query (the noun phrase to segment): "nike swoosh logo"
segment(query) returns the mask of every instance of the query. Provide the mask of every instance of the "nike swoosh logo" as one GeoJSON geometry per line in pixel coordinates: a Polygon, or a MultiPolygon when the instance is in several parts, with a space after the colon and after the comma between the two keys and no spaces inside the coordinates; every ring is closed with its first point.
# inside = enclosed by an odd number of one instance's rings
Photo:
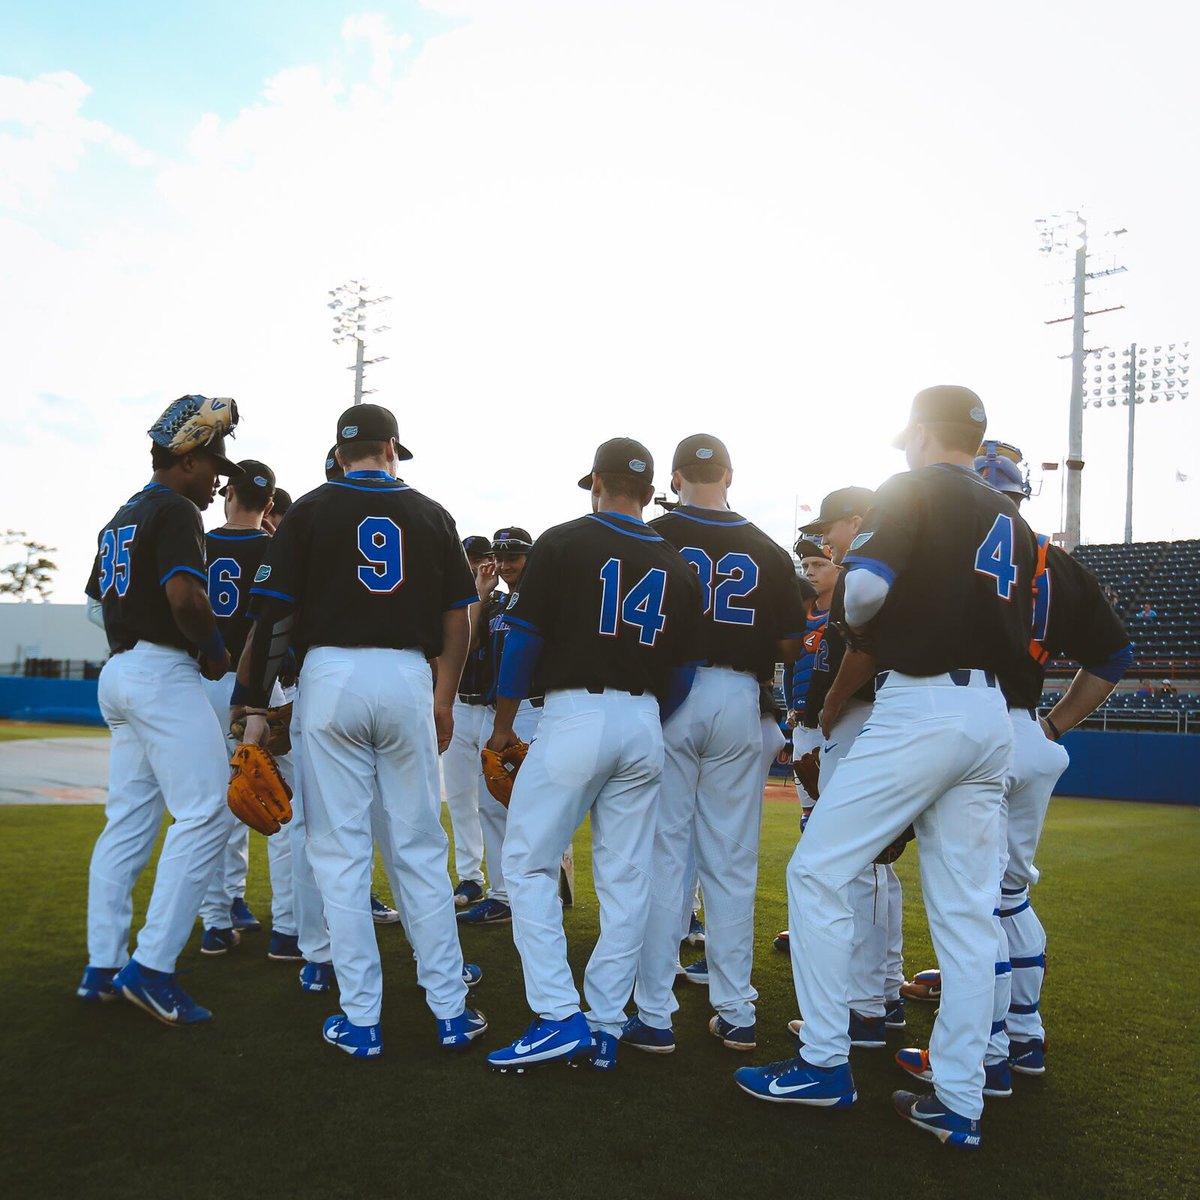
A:
{"type": "Polygon", "coordinates": [[[801,1091],[816,1086],[817,1081],[815,1081],[801,1085],[787,1086],[780,1086],[777,1080],[771,1080],[768,1086],[768,1091],[774,1095],[785,1095],[801,1091]]]}
{"type": "Polygon", "coordinates": [[[552,1033],[535,1042],[529,1043],[519,1043],[514,1046],[514,1052],[518,1055],[523,1055],[532,1052],[547,1042],[553,1039],[556,1034],[552,1033]]]}
{"type": "Polygon", "coordinates": [[[838,743],[834,742],[828,744],[824,747],[825,753],[835,748],[838,743]]]}
{"type": "Polygon", "coordinates": [[[177,1018],[178,1012],[177,1008],[166,1009],[156,1002],[153,997],[144,991],[143,995],[156,1011],[166,1019],[174,1021],[177,1018]]]}

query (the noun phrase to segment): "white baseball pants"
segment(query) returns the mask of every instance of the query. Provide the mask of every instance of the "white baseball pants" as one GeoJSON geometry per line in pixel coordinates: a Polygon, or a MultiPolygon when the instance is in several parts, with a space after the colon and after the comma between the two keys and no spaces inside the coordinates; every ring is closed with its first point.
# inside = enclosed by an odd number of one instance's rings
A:
{"type": "Polygon", "coordinates": [[[667,1029],[678,1004],[672,988],[678,956],[680,914],[690,891],[689,855],[692,850],[703,896],[710,1002],[717,1013],[737,1028],[754,1024],[757,993],[752,985],[754,903],[762,813],[764,748],[757,681],[750,675],[725,668],[698,668],[691,692],[663,729],[665,760],[653,842],[651,903],[638,968],[634,999],[644,1024],[667,1029]]]}
{"type": "Polygon", "coordinates": [[[310,789],[315,786],[311,771],[303,766],[304,747],[301,706],[297,703],[298,689],[291,689],[290,698],[294,705],[291,728],[292,750],[289,767],[284,773],[293,788],[293,819],[285,829],[291,840],[293,871],[293,899],[299,947],[306,961],[328,963],[332,961],[328,927],[324,915],[324,903],[309,861],[307,845],[307,824],[305,818],[305,779],[310,789]]]}
{"type": "Polygon", "coordinates": [[[584,974],[584,989],[591,1009],[586,1015],[591,1026],[619,1036],[625,1020],[624,1006],[633,987],[650,900],[650,874],[656,806],[663,767],[663,744],[657,699],[609,689],[600,695],[574,689],[551,692],[546,699],[538,735],[517,777],[509,810],[503,865],[512,908],[514,940],[521,955],[528,1006],[545,1019],[566,1020],[581,1008],[568,962],[559,891],[559,872],[563,851],[586,816],[591,817],[593,880],[599,906],[600,934],[584,974]]]}
{"type": "Polygon", "coordinates": [[[1034,713],[1016,708],[1010,712],[1014,743],[1013,767],[1007,782],[1002,815],[1004,837],[1000,858],[1001,881],[996,923],[999,947],[997,957],[995,999],[987,1063],[1007,1060],[1010,1035],[1022,1041],[1045,1038],[1039,1005],[1045,966],[1046,934],[1029,900],[1029,887],[1038,881],[1039,873],[1033,861],[1055,785],[1070,761],[1064,747],[1046,737],[1034,713]]]}
{"type": "Polygon", "coordinates": [[[918,678],[892,671],[880,687],[869,725],[862,731],[818,803],[787,871],[793,971],[805,1029],[804,1058],[815,1066],[830,1067],[849,1060],[847,1016],[854,921],[850,892],[854,878],[911,822],[920,840],[920,871],[931,935],[943,973],[944,996],[930,1047],[936,1094],[952,1111],[972,1119],[982,1113],[983,1062],[993,1003],[996,940],[992,923],[1004,782],[1012,760],[1012,734],[1003,694],[978,671],[967,672],[968,686],[956,686],[949,675],[918,678]]]}
{"type": "Polygon", "coordinates": [[[375,830],[385,862],[391,859],[393,882],[417,959],[418,983],[424,988],[429,1006],[438,1019],[452,1018],[464,1011],[466,994],[448,868],[448,841],[440,823],[440,799],[430,666],[418,651],[371,648],[316,647],[307,653],[301,673],[299,701],[303,723],[304,800],[308,856],[323,899],[343,1010],[353,1025],[373,1025],[379,1021],[382,998],[382,971],[369,901],[373,857],[372,808],[378,808],[375,830]]]}
{"type": "MultiPolygon", "coordinates": [[[[508,905],[509,897],[503,866],[503,852],[509,810],[492,796],[483,779],[480,758],[476,757],[476,778],[478,811],[483,834],[489,886],[487,896],[508,905]]],[[[523,700],[514,719],[513,726],[515,735],[527,744],[532,744],[537,734],[543,710],[523,700]]],[[[490,737],[495,717],[495,710],[489,706],[485,723],[484,743],[490,737]]]]}
{"type": "MultiPolygon", "coordinates": [[[[231,924],[230,908],[234,900],[245,895],[249,858],[249,827],[236,820],[200,909],[200,919],[204,928],[229,929],[231,924]]],[[[268,870],[272,894],[271,923],[273,931],[285,934],[296,934],[293,895],[293,868],[291,858],[291,838],[281,831],[267,839],[268,870]]],[[[238,744],[228,733],[230,701],[237,673],[231,671],[220,680],[202,680],[205,692],[224,733],[224,760],[227,774],[230,760],[238,744]]],[[[289,754],[277,758],[282,772],[289,781],[293,772],[289,754]]],[[[272,708],[285,702],[278,683],[271,698],[272,708]]]]}
{"type": "Polygon", "coordinates": [[[112,734],[106,824],[94,847],[89,871],[88,960],[92,966],[122,968],[129,960],[133,886],[149,860],[165,809],[174,818],[163,843],[148,911],[134,954],[141,966],[171,973],[188,938],[235,818],[226,805],[228,774],[222,730],[206,698],[197,663],[182,650],[140,641],[133,649],[112,657],[104,666],[99,681],[99,704],[112,734]]]}
{"type": "Polygon", "coordinates": [[[455,873],[459,882],[471,880],[482,886],[484,879],[482,868],[484,845],[480,813],[481,753],[489,736],[493,711],[489,706],[456,701],[453,707],[454,729],[453,740],[440,759],[444,799],[450,815],[453,838],[455,873]]]}

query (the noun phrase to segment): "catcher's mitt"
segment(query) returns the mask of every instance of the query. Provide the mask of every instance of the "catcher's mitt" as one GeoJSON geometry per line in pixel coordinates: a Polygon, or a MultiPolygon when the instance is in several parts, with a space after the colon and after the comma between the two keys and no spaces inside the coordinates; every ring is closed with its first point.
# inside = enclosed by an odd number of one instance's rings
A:
{"type": "Polygon", "coordinates": [[[820,747],[816,747],[793,761],[793,771],[796,779],[815,803],[819,798],[820,747]]]}
{"type": "Polygon", "coordinates": [[[528,744],[518,740],[515,744],[499,752],[485,748],[482,753],[482,771],[485,783],[492,796],[507,809],[510,802],[512,790],[516,775],[529,749],[528,744]]]}
{"type": "Polygon", "coordinates": [[[238,420],[237,404],[231,397],[209,398],[197,394],[178,398],[162,414],[147,433],[154,442],[180,456],[207,446],[216,437],[231,433],[238,420]]]}
{"type": "Polygon", "coordinates": [[[232,759],[233,773],[228,787],[227,800],[229,808],[244,824],[268,836],[275,833],[292,819],[292,790],[283,777],[271,753],[262,747],[249,743],[242,743],[235,751],[232,759]]]}
{"type": "MultiPolygon", "coordinates": [[[[290,732],[293,705],[289,702],[275,709],[268,709],[265,716],[269,730],[265,748],[273,755],[278,756],[291,752],[290,732]]],[[[230,722],[229,730],[231,735],[240,742],[244,738],[246,719],[244,715],[230,722]]]]}
{"type": "Polygon", "coordinates": [[[895,862],[902,854],[908,843],[916,838],[914,826],[910,824],[906,829],[875,858],[874,862],[879,865],[888,865],[895,862]]]}

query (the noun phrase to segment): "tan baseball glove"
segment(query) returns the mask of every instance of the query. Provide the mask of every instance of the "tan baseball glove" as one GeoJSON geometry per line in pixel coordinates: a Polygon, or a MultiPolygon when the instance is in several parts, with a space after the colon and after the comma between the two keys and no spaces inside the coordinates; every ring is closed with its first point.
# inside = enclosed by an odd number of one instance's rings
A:
{"type": "MultiPolygon", "coordinates": [[[[289,702],[279,707],[267,710],[265,714],[269,732],[265,745],[272,755],[278,756],[289,753],[291,749],[290,730],[293,708],[293,704],[289,702]]],[[[244,739],[246,719],[244,714],[231,722],[229,728],[230,734],[240,742],[244,739]]]]}
{"type": "Polygon", "coordinates": [[[482,753],[482,771],[486,786],[493,797],[506,808],[509,806],[513,785],[518,771],[529,749],[528,744],[518,740],[515,744],[499,752],[485,748],[482,753]]]}
{"type": "Polygon", "coordinates": [[[271,836],[292,819],[291,800],[293,793],[269,750],[251,743],[240,744],[232,757],[233,774],[228,787],[227,802],[230,809],[243,823],[265,835],[271,836]]]}

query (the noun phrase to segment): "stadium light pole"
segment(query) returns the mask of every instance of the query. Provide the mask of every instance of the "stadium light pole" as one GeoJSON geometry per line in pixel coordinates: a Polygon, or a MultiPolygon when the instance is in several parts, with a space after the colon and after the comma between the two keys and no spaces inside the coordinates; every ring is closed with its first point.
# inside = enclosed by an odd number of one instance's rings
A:
{"type": "Polygon", "coordinates": [[[368,328],[368,311],[392,298],[386,295],[374,297],[369,294],[369,284],[364,280],[353,279],[327,292],[331,299],[327,305],[334,313],[334,344],[340,344],[353,340],[355,344],[355,363],[349,368],[355,372],[354,405],[360,404],[364,395],[372,393],[374,389],[364,389],[365,367],[387,361],[388,355],[366,358],[365,353],[367,336],[385,332],[390,327],[382,323],[368,328]]]}
{"type": "Polygon", "coordinates": [[[1090,356],[1093,373],[1090,400],[1092,408],[1117,407],[1117,395],[1122,395],[1121,403],[1127,407],[1127,474],[1124,542],[1133,543],[1133,512],[1136,410],[1139,404],[1188,399],[1189,342],[1139,347],[1136,341],[1122,351],[1123,369],[1118,380],[1115,350],[1092,351],[1090,356]]]}
{"type": "MultiPolygon", "coordinates": [[[[1066,459],[1066,514],[1063,533],[1064,545],[1069,552],[1079,543],[1081,530],[1081,473],[1084,465],[1083,450],[1084,368],[1088,349],[1085,345],[1086,318],[1122,309],[1123,305],[1094,310],[1086,308],[1089,281],[1124,272],[1126,268],[1115,264],[1109,268],[1090,272],[1086,220],[1079,211],[1072,210],[1035,221],[1041,242],[1040,252],[1049,256],[1071,255],[1074,266],[1072,285],[1073,302],[1071,315],[1045,321],[1049,325],[1072,322],[1072,353],[1059,357],[1071,359],[1072,367],[1068,431],[1068,453],[1066,459]]],[[[1112,236],[1120,236],[1126,230],[1113,231],[1112,236]]]]}

